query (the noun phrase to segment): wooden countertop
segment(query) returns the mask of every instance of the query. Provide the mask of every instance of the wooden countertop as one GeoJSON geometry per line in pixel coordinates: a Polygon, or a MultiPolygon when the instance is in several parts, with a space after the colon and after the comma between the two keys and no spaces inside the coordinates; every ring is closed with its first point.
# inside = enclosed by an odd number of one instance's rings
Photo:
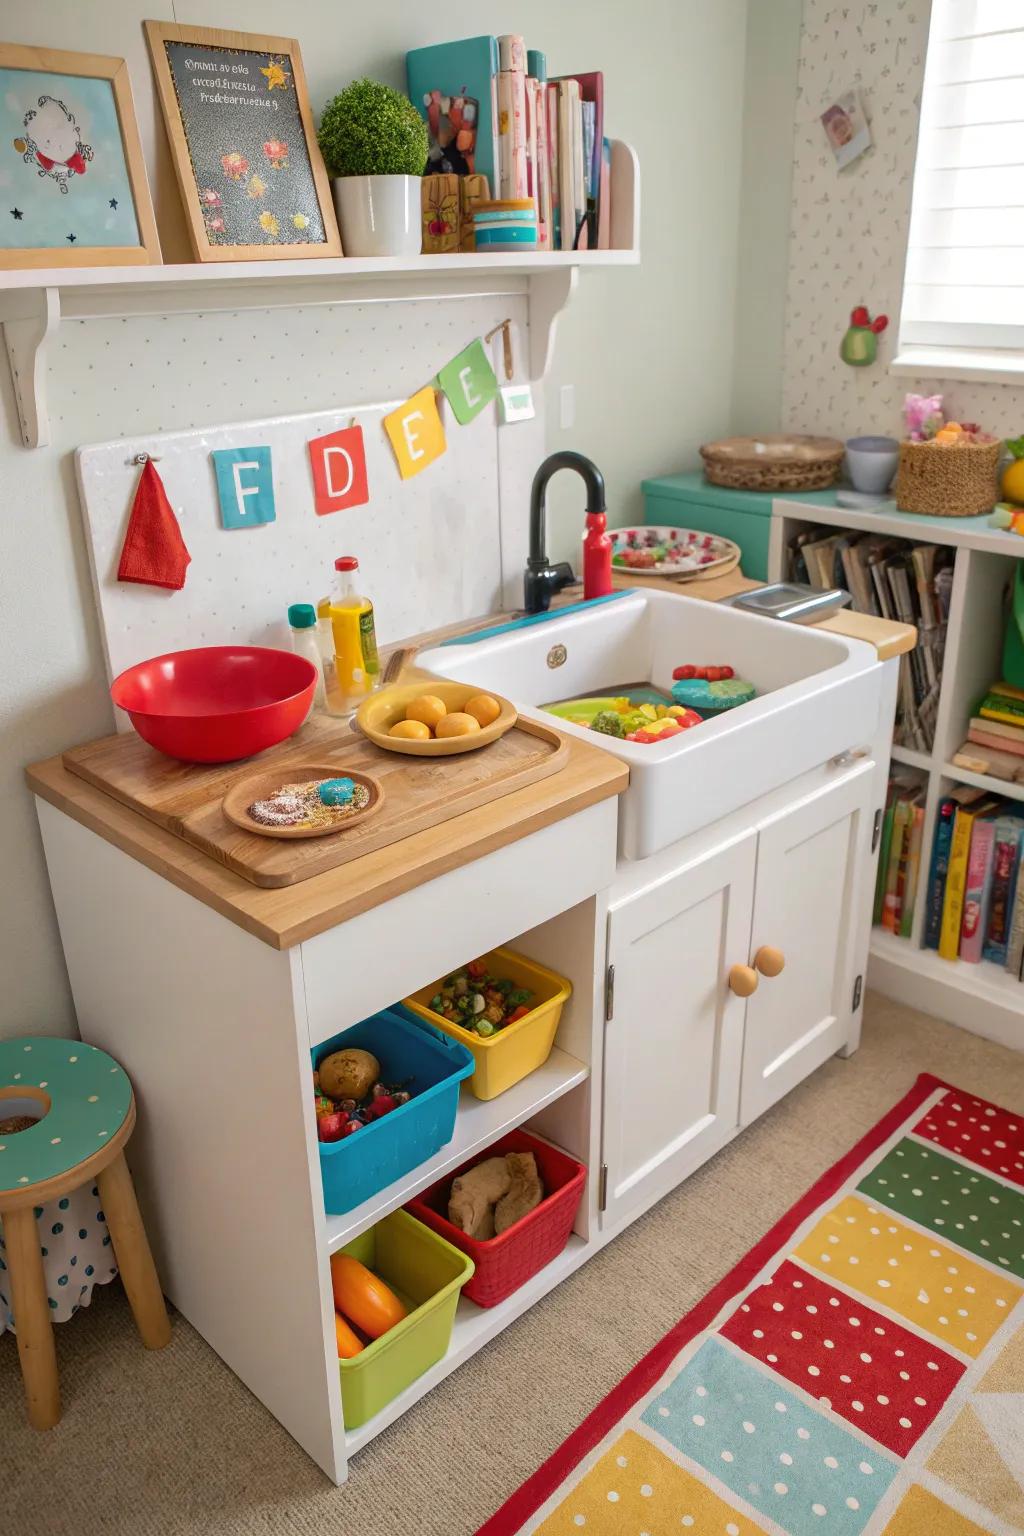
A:
{"type": "MultiPolygon", "coordinates": [[[[273,947],[284,950],[434,878],[626,789],[629,769],[612,755],[570,738],[566,767],[548,778],[320,876],[278,890],[257,887],[68,771],[59,756],[33,765],[25,771],[29,786],[37,795],[273,947]]],[[[822,622],[820,627],[874,644],[881,659],[897,656],[916,645],[915,628],[846,611],[822,622]]],[[[614,577],[616,587],[651,587],[714,602],[759,585],[736,571],[720,578],[682,584],[663,578],[614,577]]],[[[384,652],[390,676],[415,675],[416,652],[448,636],[501,622],[501,615],[491,615],[415,637],[384,652]]],[[[580,587],[559,595],[558,606],[581,599],[580,587]]]]}
{"type": "Polygon", "coordinates": [[[30,766],[25,773],[32,792],[276,949],[286,949],[471,860],[475,860],[622,791],[628,784],[628,768],[613,755],[568,738],[569,756],[565,766],[550,777],[316,877],[279,889],[260,888],[226,869],[200,851],[66,770],[59,756],[30,766]]]}

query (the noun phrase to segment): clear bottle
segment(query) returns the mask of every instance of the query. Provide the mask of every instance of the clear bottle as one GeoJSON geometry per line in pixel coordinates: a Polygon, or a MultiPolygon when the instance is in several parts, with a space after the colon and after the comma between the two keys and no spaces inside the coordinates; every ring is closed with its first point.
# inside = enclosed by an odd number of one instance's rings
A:
{"type": "Polygon", "coordinates": [[[312,661],[317,670],[317,679],[310,712],[327,707],[326,689],[320,648],[317,636],[317,618],[315,609],[308,603],[296,603],[287,608],[292,651],[312,661]]]}
{"type": "Polygon", "coordinates": [[[332,712],[351,713],[377,686],[380,668],[376,641],[373,606],[369,599],[356,589],[357,558],[344,555],[335,561],[335,578],[329,598],[321,602],[318,611],[321,616],[329,616],[333,635],[335,671],[332,712]]]}

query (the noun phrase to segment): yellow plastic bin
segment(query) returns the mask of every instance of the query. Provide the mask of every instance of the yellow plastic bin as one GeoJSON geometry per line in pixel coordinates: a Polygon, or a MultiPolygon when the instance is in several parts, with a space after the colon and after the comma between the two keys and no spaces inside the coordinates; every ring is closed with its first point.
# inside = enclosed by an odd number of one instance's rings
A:
{"type": "Polygon", "coordinates": [[[342,1249],[376,1273],[410,1309],[404,1319],[354,1357],[339,1360],[344,1425],[350,1430],[363,1425],[446,1354],[451,1337],[460,1291],[476,1270],[471,1259],[403,1210],[397,1210],[342,1249]]]}
{"type": "Polygon", "coordinates": [[[528,1014],[515,1023],[500,1029],[492,1036],[484,1038],[473,1031],[448,1021],[427,1006],[444,980],[421,989],[405,1001],[408,1008],[468,1048],[473,1055],[476,1065],[473,1076],[468,1079],[469,1088],[478,1099],[488,1100],[498,1096],[544,1063],[550,1055],[563,1007],[573,990],[569,981],[534,961],[502,947],[480,957],[496,978],[512,980],[516,986],[534,992],[534,1002],[528,1014]]]}

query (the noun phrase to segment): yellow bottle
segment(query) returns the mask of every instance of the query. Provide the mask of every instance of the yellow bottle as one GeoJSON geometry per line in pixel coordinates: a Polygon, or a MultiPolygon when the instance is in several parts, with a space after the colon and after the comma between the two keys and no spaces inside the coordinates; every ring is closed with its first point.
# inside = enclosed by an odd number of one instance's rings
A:
{"type": "Polygon", "coordinates": [[[333,637],[334,659],[333,689],[328,688],[328,703],[332,713],[351,713],[377,686],[379,675],[379,661],[376,642],[373,607],[369,599],[356,591],[355,580],[359,560],[350,555],[335,560],[336,574],[332,593],[318,604],[318,618],[329,618],[333,637]]]}

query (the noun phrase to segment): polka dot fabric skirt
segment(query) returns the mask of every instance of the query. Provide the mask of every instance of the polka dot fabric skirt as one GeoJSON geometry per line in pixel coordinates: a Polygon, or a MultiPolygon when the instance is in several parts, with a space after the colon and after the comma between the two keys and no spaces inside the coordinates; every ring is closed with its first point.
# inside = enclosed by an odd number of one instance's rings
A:
{"type": "Polygon", "coordinates": [[[1024,1118],[925,1077],[864,1142],[837,1165],[599,1407],[563,1448],[477,1536],[678,1536],[687,1530],[697,1536],[980,1536],[1024,1530],[1024,1118]]]}
{"type": "MultiPolygon", "coordinates": [[[[81,1308],[90,1304],[95,1285],[109,1283],[117,1273],[116,1261],[96,1184],[86,1184],[66,1196],[35,1209],[51,1318],[55,1322],[65,1322],[81,1308]]],[[[0,1223],[0,1333],[7,1328],[16,1333],[16,1320],[13,1316],[10,1281],[2,1228],[0,1223]]]]}

